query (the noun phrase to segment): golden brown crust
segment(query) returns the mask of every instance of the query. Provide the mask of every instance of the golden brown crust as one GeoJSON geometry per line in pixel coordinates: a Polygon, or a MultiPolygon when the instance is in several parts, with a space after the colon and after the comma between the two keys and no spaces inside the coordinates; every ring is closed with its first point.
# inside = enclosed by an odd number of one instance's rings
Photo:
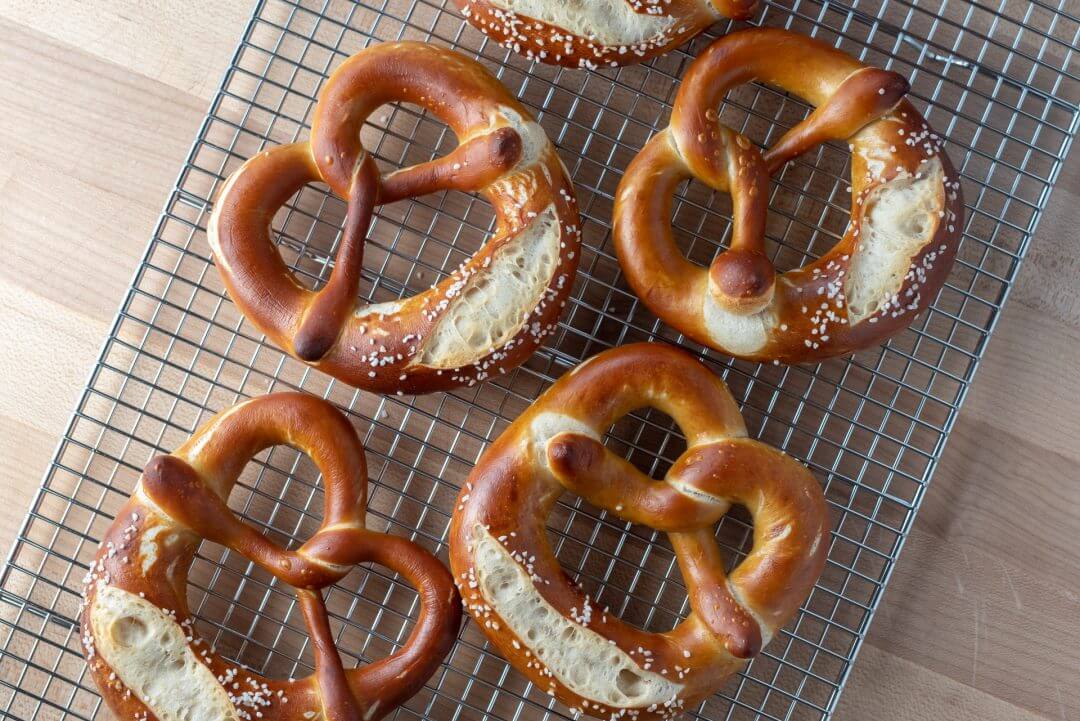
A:
{"type": "MultiPolygon", "coordinates": [[[[524,361],[553,329],[572,285],[580,254],[579,218],[572,183],[544,132],[503,86],[478,63],[459,54],[424,43],[400,42],[376,45],[353,56],[337,69],[319,95],[309,142],[276,147],[250,159],[230,177],[218,197],[208,232],[217,267],[234,302],[274,343],[296,357],[353,386],[378,392],[422,393],[473,384],[524,361]],[[356,302],[364,242],[374,206],[445,189],[482,193],[496,209],[497,229],[487,244],[448,278],[424,292],[388,306],[358,306],[356,302]],[[551,244],[556,257],[539,290],[515,307],[513,333],[446,359],[424,355],[453,304],[479,282],[501,251],[529,241],[531,228],[548,219],[559,236],[551,244]],[[275,212],[308,182],[324,182],[350,205],[330,280],[318,293],[302,288],[280,256],[268,229],[275,212]],[[421,105],[450,126],[461,144],[445,157],[380,176],[359,138],[361,125],[376,108],[391,101],[421,105]]],[[[506,277],[493,280],[504,285],[523,282],[506,277]]]]}
{"type": "Polygon", "coordinates": [[[721,380],[684,352],[659,344],[636,344],[603,352],[564,375],[500,436],[481,458],[459,496],[450,531],[451,566],[465,603],[483,631],[519,671],[567,705],[605,719],[623,709],[580,695],[539,658],[536,641],[518,636],[478,581],[491,571],[480,562],[479,530],[497,539],[514,559],[526,564],[536,592],[559,613],[635,658],[640,668],[682,686],[677,695],[653,706],[634,708],[634,719],[669,718],[712,693],[794,615],[823,569],[828,539],[828,514],[821,488],[804,466],[776,450],[748,438],[738,408],[721,380]],[[566,489],[625,520],[668,532],[687,586],[692,614],[669,633],[647,633],[597,609],[581,618],[591,601],[562,571],[545,535],[545,520],[556,499],[566,489]],[[607,450],[600,440],[611,424],[631,410],[652,405],[673,417],[685,434],[688,448],[659,483],[607,450]],[[730,575],[726,575],[713,528],[733,503],[747,506],[754,518],[754,548],[730,575]]]}
{"type": "Polygon", "coordinates": [[[942,142],[904,96],[909,86],[899,74],[865,66],[845,53],[798,34],[776,29],[753,29],[730,34],[714,42],[694,61],[680,85],[669,127],[654,136],[626,170],[616,196],[614,234],[618,256],[629,284],[658,317],[703,345],[749,360],[798,363],[842,355],[881,343],[904,328],[934,299],[950,271],[961,235],[963,205],[958,176],[942,149],[942,142]],[[764,236],[769,174],[775,174],[786,162],[827,140],[846,140],[852,149],[852,217],[844,236],[832,249],[805,267],[777,274],[765,255],[764,236]],[[940,162],[940,187],[932,188],[936,212],[925,212],[926,240],[898,273],[904,276],[897,291],[864,316],[852,316],[847,290],[862,231],[868,228],[866,204],[889,182],[927,178],[940,162]],[[670,224],[673,195],[679,183],[692,177],[732,196],[734,215],[732,242],[707,271],[689,262],[676,247],[670,224]],[[717,109],[728,89],[757,79],[799,96],[817,108],[762,156],[748,139],[719,123],[717,109]],[[710,303],[725,313],[726,320],[751,327],[757,336],[744,342],[729,341],[708,319],[710,303]]]}
{"type": "Polygon", "coordinates": [[[144,598],[165,612],[185,631],[188,647],[224,686],[239,717],[286,721],[306,721],[314,718],[379,719],[415,694],[440,664],[457,636],[461,619],[460,603],[448,571],[435,557],[407,539],[369,531],[364,526],[367,475],[363,449],[349,421],[329,403],[300,393],[282,393],[259,397],[216,415],[171,455],[157,457],[148,464],[138,486],[107,531],[86,579],[85,604],[80,615],[84,653],[100,692],[118,718],[157,719],[154,713],[95,649],[98,642],[91,619],[96,596],[110,587],[144,598]],[[205,538],[232,548],[295,589],[314,645],[317,672],[299,680],[269,679],[239,668],[217,655],[192,627],[186,599],[187,573],[198,545],[205,538]],[[420,593],[421,611],[413,631],[399,652],[359,669],[344,670],[331,636],[321,589],[342,579],[357,563],[374,562],[401,574],[420,593]],[[232,514],[225,502],[243,466],[261,449],[286,443],[309,455],[322,473],[325,486],[324,517],[317,533],[295,551],[286,551],[232,514]],[[146,543],[156,549],[154,557],[146,556],[146,543]]]}
{"type": "Polygon", "coordinates": [[[619,66],[639,63],[665,53],[687,42],[722,18],[749,19],[759,5],[757,0],[586,0],[568,3],[564,0],[539,0],[533,10],[518,12],[510,9],[507,0],[454,0],[467,21],[495,41],[530,59],[552,64],[593,69],[603,66],[619,66]],[[612,28],[613,37],[599,37],[593,23],[583,20],[578,28],[559,25],[552,11],[563,6],[578,8],[591,5],[597,8],[597,12],[609,15],[637,16],[662,21],[662,26],[641,37],[627,34],[626,22],[621,28],[612,28]]]}

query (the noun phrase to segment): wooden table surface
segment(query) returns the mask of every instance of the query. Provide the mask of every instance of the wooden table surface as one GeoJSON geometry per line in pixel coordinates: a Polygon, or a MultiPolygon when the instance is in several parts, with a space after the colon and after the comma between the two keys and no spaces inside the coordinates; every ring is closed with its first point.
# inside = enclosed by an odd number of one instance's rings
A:
{"type": "MultiPolygon", "coordinates": [[[[116,309],[251,10],[247,2],[143,0],[5,0],[0,6],[0,322],[8,351],[0,355],[0,545],[9,548],[103,342],[116,309]]],[[[838,719],[981,719],[1080,719],[1080,441],[1080,372],[1080,261],[1076,252],[1080,207],[1080,153],[1072,152],[980,370],[839,706],[838,719]]]]}

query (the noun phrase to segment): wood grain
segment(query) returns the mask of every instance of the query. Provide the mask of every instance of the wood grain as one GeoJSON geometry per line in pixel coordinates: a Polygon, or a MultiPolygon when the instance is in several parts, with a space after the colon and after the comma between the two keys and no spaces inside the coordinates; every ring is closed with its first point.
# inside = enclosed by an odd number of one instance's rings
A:
{"type": "MultiPolygon", "coordinates": [[[[1080,334],[1080,265],[1075,252],[1075,228],[1080,226],[1080,161],[1072,154],[969,397],[839,707],[837,719],[972,719],[987,720],[1080,719],[1075,687],[1080,674],[1080,512],[1078,421],[1080,334]]],[[[0,7],[0,92],[6,120],[0,127],[0,306],[4,335],[16,341],[0,362],[0,478],[9,501],[0,510],[0,545],[9,546],[92,366],[113,315],[250,10],[245,3],[112,1],[10,0],[0,7]]]]}

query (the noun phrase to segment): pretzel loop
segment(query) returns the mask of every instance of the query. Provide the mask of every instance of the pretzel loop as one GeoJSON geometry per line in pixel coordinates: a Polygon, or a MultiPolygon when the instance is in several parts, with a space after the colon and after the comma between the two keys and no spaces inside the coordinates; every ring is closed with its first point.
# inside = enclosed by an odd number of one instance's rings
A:
{"type": "Polygon", "coordinates": [[[549,388],[486,452],[463,489],[451,525],[451,566],[467,607],[490,638],[521,671],[569,705],[601,717],[633,712],[634,718],[667,718],[714,691],[722,680],[755,654],[797,610],[824,564],[827,515],[820,487],[806,469],[780,452],[748,438],[736,404],[719,379],[683,352],[661,345],[637,344],[601,353],[571,371],[549,388]],[[564,489],[623,519],[667,532],[688,589],[691,614],[668,633],[649,633],[631,626],[601,609],[564,574],[546,537],[545,520],[564,489]],[[600,441],[607,429],[626,413],[648,405],[669,414],[684,432],[688,446],[661,481],[653,480],[611,452],[600,441]],[[729,576],[713,528],[734,503],[747,507],[754,519],[754,548],[729,576]]]}
{"type": "Polygon", "coordinates": [[[907,100],[908,82],[896,73],[866,66],[846,54],[808,38],[782,30],[760,28],[729,34],[713,43],[692,63],[677,93],[669,127],[652,137],[628,168],[617,191],[614,224],[617,254],[628,281],[652,312],[698,342],[736,356],[761,361],[801,362],[845,354],[880,342],[907,326],[944,283],[959,244],[962,209],[958,177],[941,148],[941,141],[907,100]],[[765,224],[769,178],[791,160],[818,145],[833,140],[848,140],[852,151],[852,214],[846,233],[832,248],[804,267],[778,274],[765,251],[765,224]],[[671,227],[672,197],[679,183],[693,177],[732,197],[733,215],[730,247],[718,254],[707,271],[689,262],[677,248],[671,227]],[[756,80],[782,88],[816,108],[762,156],[746,137],[720,124],[717,109],[730,88],[756,80]]]}
{"type": "Polygon", "coordinates": [[[276,343],[299,358],[355,386],[381,392],[423,392],[473,384],[523,361],[552,330],[569,293],[579,258],[579,221],[572,183],[543,130],[509,92],[479,64],[456,53],[420,43],[404,42],[372,46],[344,62],[325,85],[315,107],[310,141],[271,149],[247,161],[225,184],[216,203],[207,235],[229,294],[246,315],[276,343]],[[445,190],[482,193],[497,215],[495,232],[485,245],[448,277],[420,294],[387,303],[357,304],[364,245],[375,206],[445,190]],[[328,282],[315,293],[300,285],[282,259],[269,230],[274,213],[309,182],[324,182],[348,203],[344,229],[328,282]],[[417,105],[447,124],[460,142],[448,155],[381,175],[361,140],[361,128],[375,109],[395,101],[417,105]]]}
{"type": "Polygon", "coordinates": [[[318,717],[355,720],[380,718],[412,695],[430,676],[452,644],[460,623],[460,611],[448,572],[431,554],[406,539],[375,533],[364,528],[367,475],[363,449],[347,419],[325,402],[303,394],[285,393],[260,397],[217,415],[171,455],[157,457],[148,464],[136,490],[107,534],[88,578],[82,621],[88,660],[101,689],[119,716],[152,713],[163,721],[207,714],[234,721],[254,717],[291,721],[318,717]],[[314,647],[316,673],[298,681],[269,679],[235,667],[212,650],[193,631],[186,601],[187,569],[202,538],[216,542],[253,561],[277,579],[293,586],[314,647]],[[415,627],[401,650],[360,669],[345,670],[336,647],[322,590],[341,580],[356,564],[370,561],[399,573],[418,590],[421,611],[415,627]],[[229,494],[247,461],[268,446],[288,444],[309,455],[322,474],[325,487],[323,519],[316,533],[296,550],[285,549],[236,517],[226,504],[229,494]],[[144,669],[152,666],[161,668],[148,678],[144,669]]]}

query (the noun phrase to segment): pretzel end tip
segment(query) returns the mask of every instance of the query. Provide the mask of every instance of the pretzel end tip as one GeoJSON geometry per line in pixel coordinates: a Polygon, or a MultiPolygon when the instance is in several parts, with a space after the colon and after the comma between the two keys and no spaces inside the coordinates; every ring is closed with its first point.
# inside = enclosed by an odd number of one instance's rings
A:
{"type": "Polygon", "coordinates": [[[893,104],[899,101],[910,92],[911,88],[909,80],[905,77],[897,73],[890,72],[891,77],[885,87],[886,91],[885,96],[895,98],[893,104]]]}
{"type": "Polygon", "coordinates": [[[602,447],[592,439],[575,433],[565,432],[553,437],[547,444],[546,453],[549,465],[554,473],[561,477],[574,477],[584,473],[586,469],[594,466],[599,459],[602,447]]]}
{"type": "Polygon", "coordinates": [[[336,340],[336,334],[327,333],[319,324],[304,323],[297,332],[294,341],[294,352],[297,358],[307,363],[314,363],[325,357],[330,351],[336,340]]]}
{"type": "Polygon", "coordinates": [[[760,653],[762,646],[760,634],[752,633],[734,635],[725,640],[725,649],[735,658],[742,660],[748,660],[754,658],[760,653]]]}
{"type": "Polygon", "coordinates": [[[713,0],[713,4],[717,11],[724,17],[736,20],[747,20],[751,19],[760,6],[759,0],[713,0]]]}
{"type": "Polygon", "coordinates": [[[491,133],[491,140],[489,161],[495,167],[504,172],[517,164],[521,157],[524,149],[523,141],[518,132],[513,127],[503,127],[491,133]]]}
{"type": "Polygon", "coordinates": [[[767,257],[760,253],[735,250],[730,250],[717,257],[710,269],[710,289],[717,301],[732,312],[748,315],[762,311],[772,302],[775,291],[775,269],[767,257]]]}
{"type": "Polygon", "coordinates": [[[907,78],[895,72],[874,67],[866,67],[857,72],[844,83],[851,89],[838,96],[841,101],[857,102],[860,97],[870,98],[869,116],[865,119],[877,117],[886,112],[902,100],[910,90],[910,84],[907,78]]]}
{"type": "Polygon", "coordinates": [[[171,484],[179,475],[187,476],[194,473],[191,467],[182,459],[171,454],[160,454],[151,459],[149,463],[143,469],[143,481],[150,485],[163,484],[171,484]]]}

